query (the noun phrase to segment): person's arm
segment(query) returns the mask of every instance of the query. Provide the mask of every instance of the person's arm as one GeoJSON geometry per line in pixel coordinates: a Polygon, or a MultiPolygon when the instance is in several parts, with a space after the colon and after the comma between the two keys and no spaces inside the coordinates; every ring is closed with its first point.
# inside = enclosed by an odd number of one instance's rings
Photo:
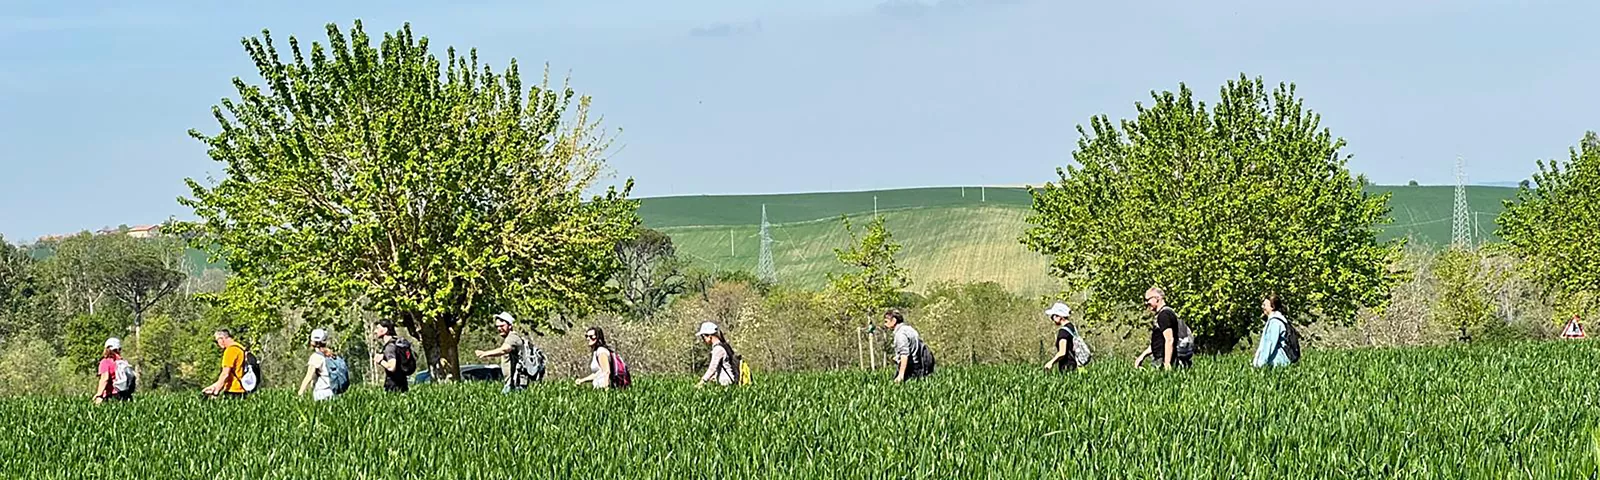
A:
{"type": "MultiPolygon", "coordinates": [[[[388,372],[392,372],[396,370],[398,363],[397,355],[392,352],[390,346],[385,346],[377,360],[376,364],[381,368],[388,372]]],[[[399,347],[391,347],[396,349],[399,347]]]]}
{"type": "Polygon", "coordinates": [[[900,383],[904,382],[910,355],[899,355],[897,375],[894,380],[896,383],[900,383]]]}
{"type": "Polygon", "coordinates": [[[1163,369],[1171,369],[1174,355],[1174,331],[1171,329],[1164,329],[1162,333],[1164,340],[1164,348],[1163,369]]]}
{"type": "Polygon", "coordinates": [[[107,395],[110,389],[110,374],[106,372],[102,372],[99,376],[96,392],[93,398],[94,403],[101,403],[107,395]]]}
{"type": "Polygon", "coordinates": [[[1067,356],[1068,341],[1065,339],[1057,339],[1057,350],[1055,356],[1045,363],[1044,368],[1047,371],[1067,356]]]}
{"type": "Polygon", "coordinates": [[[1136,359],[1134,363],[1134,367],[1138,368],[1142,367],[1144,360],[1151,355],[1152,351],[1150,347],[1148,347],[1142,351],[1142,352],[1136,359]]]}
{"type": "Polygon", "coordinates": [[[225,389],[228,382],[232,375],[233,367],[222,367],[221,372],[217,380],[211,385],[205,388],[203,392],[209,395],[215,395],[220,393],[225,389]]]}
{"type": "MultiPolygon", "coordinates": [[[[609,365],[607,365],[605,369],[598,370],[588,375],[576,380],[575,383],[580,385],[585,383],[594,381],[599,374],[606,373],[609,380],[609,365]]],[[[599,364],[608,364],[610,359],[600,359],[600,349],[597,349],[591,353],[592,360],[599,364]]]]}
{"type": "Polygon", "coordinates": [[[318,374],[318,368],[314,365],[308,365],[306,373],[300,385],[296,396],[303,396],[315,379],[318,374]]]}
{"type": "Polygon", "coordinates": [[[502,346],[495,349],[486,351],[482,350],[475,350],[475,354],[479,359],[493,358],[509,354],[512,350],[512,348],[508,346],[502,346]]]}

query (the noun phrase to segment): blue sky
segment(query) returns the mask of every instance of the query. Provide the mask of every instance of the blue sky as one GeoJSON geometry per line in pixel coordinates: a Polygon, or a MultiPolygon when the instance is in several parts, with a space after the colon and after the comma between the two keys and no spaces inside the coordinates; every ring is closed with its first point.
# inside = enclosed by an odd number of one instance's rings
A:
{"type": "Polygon", "coordinates": [[[154,223],[185,212],[174,200],[185,193],[182,180],[221,171],[186,130],[216,131],[208,109],[231,92],[230,77],[256,81],[237,40],[269,27],[276,36],[320,41],[324,24],[362,19],[370,33],[396,29],[406,20],[437,46],[479,47],[481,57],[500,67],[513,56],[528,69],[545,62],[589,96],[608,127],[623,129],[610,163],[618,178],[634,177],[639,195],[821,191],[938,185],[1043,183],[1070,158],[1076,126],[1096,114],[1132,116],[1134,102],[1184,81],[1210,99],[1221,83],[1242,74],[1298,83],[1302,95],[1335,134],[1350,141],[1351,167],[1380,183],[1451,183],[1454,157],[1466,156],[1473,181],[1514,181],[1528,176],[1538,158],[1562,157],[1586,130],[1597,129],[1600,2],[1367,1],[1315,2],[1082,2],[1061,0],[551,1],[466,2],[278,2],[264,8],[238,2],[175,2],[149,6],[120,2],[8,1],[0,16],[0,234],[13,241],[116,224],[154,223]]]}

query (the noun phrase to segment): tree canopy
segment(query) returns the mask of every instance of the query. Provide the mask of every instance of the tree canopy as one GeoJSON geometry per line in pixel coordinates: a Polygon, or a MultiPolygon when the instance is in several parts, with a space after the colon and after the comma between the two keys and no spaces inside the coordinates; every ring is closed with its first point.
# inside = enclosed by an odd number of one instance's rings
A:
{"type": "Polygon", "coordinates": [[[1290,307],[1290,318],[1302,323],[1324,320],[1351,322],[1361,307],[1380,305],[1397,277],[1387,269],[1401,245],[1377,241],[1378,226],[1387,221],[1387,196],[1364,193],[1361,179],[1346,170],[1345,142],[1320,125],[1320,117],[1304,106],[1292,84],[1269,89],[1262,80],[1242,77],[1221,87],[1219,103],[1209,107],[1181,83],[1177,92],[1152,93],[1154,105],[1136,104],[1137,118],[1114,123],[1102,114],[1077,129],[1081,137],[1073,154],[1075,164],[1056,170],[1060,180],[1032,190],[1034,211],[1022,243],[1051,257],[1052,273],[1063,278],[1068,293],[1087,295],[1086,314],[1103,318],[1137,304],[1146,288],[1159,285],[1185,320],[1211,348],[1229,348],[1261,323],[1259,305],[1265,293],[1278,293],[1290,307]]]}
{"type": "MultiPolygon", "coordinates": [[[[842,273],[828,275],[828,288],[833,299],[837,302],[841,321],[845,322],[880,313],[887,307],[896,303],[900,299],[900,294],[911,282],[904,269],[896,263],[895,256],[903,246],[894,241],[881,216],[874,216],[860,234],[845,217],[841,219],[852,241],[846,248],[835,248],[837,259],[849,269],[842,273]]],[[[842,323],[836,327],[842,328],[847,325],[842,323]]]]}
{"type": "Polygon", "coordinates": [[[414,37],[409,24],[374,44],[358,20],[347,36],[335,25],[327,25],[327,44],[313,43],[308,52],[291,36],[286,60],[268,32],[242,41],[260,76],[260,85],[234,79],[238,99],[224,99],[212,110],[221,131],[208,135],[193,131],[226,175],[207,184],[188,179],[192,195],[179,200],[201,219],[187,227],[197,248],[212,248],[236,273],[216,299],[241,314],[269,317],[290,307],[315,320],[356,303],[418,336],[438,379],[456,376],[459,335],[468,322],[486,322],[495,311],[511,310],[530,320],[594,308],[616,293],[607,283],[619,266],[612,248],[630,235],[637,222],[636,203],[627,198],[632,182],[585,197],[600,186],[608,139],[589,116],[590,99],[544,81],[525,90],[515,59],[501,72],[479,63],[475,50],[462,58],[452,47],[441,61],[430,51],[428,39],[414,37]]]}
{"type": "Polygon", "coordinates": [[[1588,131],[1577,147],[1569,149],[1569,159],[1565,162],[1540,160],[1531,183],[1522,185],[1514,199],[1506,201],[1506,208],[1497,219],[1498,233],[1525,262],[1524,266],[1542,285],[1574,300],[1592,302],[1600,292],[1600,242],[1596,241],[1595,234],[1600,231],[1600,136],[1588,131]]]}

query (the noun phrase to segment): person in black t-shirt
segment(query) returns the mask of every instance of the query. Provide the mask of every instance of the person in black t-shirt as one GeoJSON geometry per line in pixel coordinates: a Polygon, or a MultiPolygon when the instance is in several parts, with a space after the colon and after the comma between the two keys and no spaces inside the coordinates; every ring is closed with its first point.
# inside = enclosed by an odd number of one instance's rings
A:
{"type": "Polygon", "coordinates": [[[1068,306],[1062,303],[1056,303],[1049,309],[1044,312],[1058,328],[1055,343],[1055,354],[1044,366],[1045,371],[1053,368],[1062,373],[1076,370],[1078,366],[1073,345],[1073,339],[1076,335],[1077,330],[1070,320],[1071,310],[1068,306]]]}
{"type": "Polygon", "coordinates": [[[384,374],[384,390],[391,393],[406,393],[409,388],[408,373],[401,370],[399,356],[409,354],[401,349],[409,349],[410,345],[398,337],[395,324],[391,321],[384,320],[376,325],[373,332],[381,346],[381,354],[374,358],[374,363],[384,374]]]}
{"type": "Polygon", "coordinates": [[[1188,336],[1187,330],[1181,323],[1173,309],[1165,303],[1164,293],[1160,288],[1152,287],[1145,294],[1145,303],[1154,314],[1151,328],[1150,345],[1135,361],[1135,368],[1141,367],[1147,357],[1152,358],[1164,369],[1170,369],[1175,366],[1182,367],[1189,367],[1193,358],[1178,351],[1180,341],[1188,336]]]}

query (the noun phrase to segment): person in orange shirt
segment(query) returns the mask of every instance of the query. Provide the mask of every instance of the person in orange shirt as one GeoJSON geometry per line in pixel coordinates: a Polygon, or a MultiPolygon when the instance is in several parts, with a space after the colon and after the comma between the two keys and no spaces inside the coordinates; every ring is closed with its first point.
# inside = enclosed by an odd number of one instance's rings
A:
{"type": "Polygon", "coordinates": [[[244,348],[231,337],[231,333],[226,329],[219,329],[214,334],[216,343],[223,351],[220,374],[215,383],[202,390],[204,394],[211,397],[242,398],[247,392],[240,381],[244,371],[245,353],[244,348]]]}

